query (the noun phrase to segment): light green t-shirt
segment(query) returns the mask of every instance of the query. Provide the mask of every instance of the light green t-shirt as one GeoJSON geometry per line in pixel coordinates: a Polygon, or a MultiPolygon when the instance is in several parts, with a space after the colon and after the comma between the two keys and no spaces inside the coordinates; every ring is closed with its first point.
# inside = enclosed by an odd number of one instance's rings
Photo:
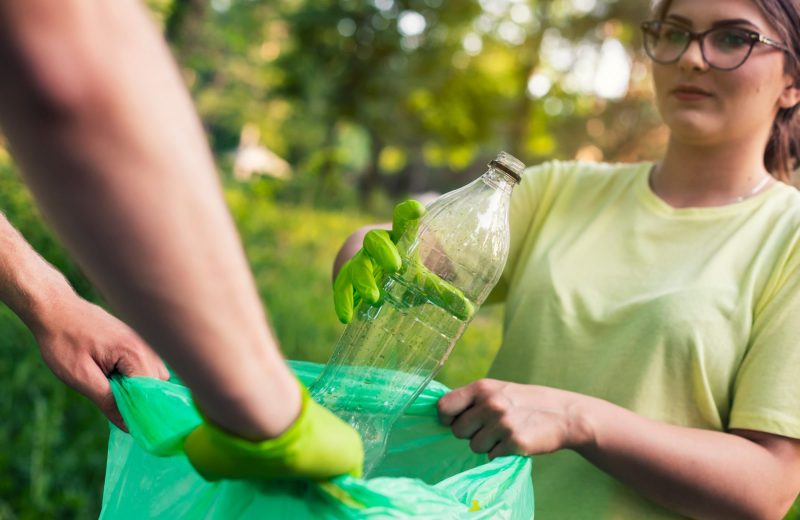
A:
{"type": "MultiPolygon", "coordinates": [[[[511,197],[511,252],[503,278],[492,298],[506,301],[503,343],[488,376],[520,383],[551,386],[602,398],[649,418],[676,425],[720,431],[742,427],[800,439],[800,192],[781,182],[742,202],[714,208],[672,208],[652,192],[647,181],[651,163],[618,165],[554,161],[528,170],[511,197]]],[[[535,457],[533,468],[537,520],[678,518],[594,467],[574,452],[566,451],[535,457]]]]}

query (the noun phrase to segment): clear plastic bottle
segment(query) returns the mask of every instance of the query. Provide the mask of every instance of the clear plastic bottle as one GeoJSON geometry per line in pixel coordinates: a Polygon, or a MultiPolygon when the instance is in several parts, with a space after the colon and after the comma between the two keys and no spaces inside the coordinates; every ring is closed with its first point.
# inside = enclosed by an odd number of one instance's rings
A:
{"type": "Polygon", "coordinates": [[[390,427],[440,369],[476,311],[499,280],[508,255],[509,234],[508,217],[510,196],[513,188],[519,181],[524,165],[511,155],[501,152],[484,175],[466,186],[443,195],[429,206],[415,236],[403,237],[399,243],[408,245],[407,251],[400,247],[403,264],[400,272],[384,276],[380,282],[382,300],[378,305],[358,304],[352,323],[347,326],[323,372],[311,387],[312,397],[354,426],[362,436],[365,448],[365,476],[382,460],[390,427]]]}

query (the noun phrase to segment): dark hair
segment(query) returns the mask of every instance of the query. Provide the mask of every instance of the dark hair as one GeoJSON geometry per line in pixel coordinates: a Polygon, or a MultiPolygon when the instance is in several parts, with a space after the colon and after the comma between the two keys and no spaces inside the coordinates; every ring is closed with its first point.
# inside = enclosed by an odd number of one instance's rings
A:
{"type": "MultiPolygon", "coordinates": [[[[780,109],[775,119],[770,137],[765,151],[764,162],[766,168],[776,178],[787,183],[791,181],[793,173],[800,165],[800,104],[787,109],[780,109]]],[[[795,86],[800,87],[800,0],[754,0],[778,32],[780,38],[790,50],[786,57],[785,72],[795,79],[795,86]]],[[[653,13],[656,19],[664,20],[673,0],[656,0],[653,7],[653,13]]]]}

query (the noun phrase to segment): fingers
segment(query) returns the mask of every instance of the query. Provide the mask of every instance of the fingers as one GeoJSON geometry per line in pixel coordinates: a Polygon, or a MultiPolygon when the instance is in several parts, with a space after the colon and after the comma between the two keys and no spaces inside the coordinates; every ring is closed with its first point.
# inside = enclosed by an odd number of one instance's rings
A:
{"type": "Polygon", "coordinates": [[[495,425],[486,424],[481,428],[471,437],[470,444],[470,449],[476,453],[489,453],[504,440],[503,432],[495,425]]]}
{"type": "Polygon", "coordinates": [[[103,404],[98,406],[107,419],[115,425],[119,429],[129,434],[129,432],[115,401],[113,394],[109,391],[108,395],[104,400],[103,404]]]}
{"type": "Polygon", "coordinates": [[[341,323],[348,324],[352,319],[354,311],[354,301],[353,286],[350,276],[350,262],[353,260],[346,262],[340,271],[334,283],[334,304],[336,314],[341,323]]]}
{"type": "Polygon", "coordinates": [[[443,308],[449,311],[460,320],[465,321],[469,320],[473,315],[475,311],[474,306],[459,289],[444,280],[423,266],[419,271],[418,279],[422,285],[423,291],[429,299],[443,308]]]}
{"type": "Polygon", "coordinates": [[[450,425],[455,438],[470,439],[470,448],[476,453],[488,453],[491,459],[501,456],[527,453],[517,421],[509,414],[511,403],[508,398],[501,393],[504,383],[489,379],[482,379],[452,392],[441,398],[438,404],[440,421],[446,425],[450,425]]]}
{"type": "Polygon", "coordinates": [[[132,330],[125,327],[118,336],[106,339],[104,343],[99,343],[103,346],[95,351],[92,356],[106,376],[116,372],[128,377],[147,377],[165,380],[169,378],[169,373],[167,367],[156,353],[132,330]]]}
{"type": "Polygon", "coordinates": [[[445,290],[441,292],[442,298],[446,308],[450,309],[451,313],[463,321],[467,321],[471,319],[475,312],[474,306],[466,296],[456,287],[446,282],[443,282],[445,290]]]}
{"type": "Polygon", "coordinates": [[[169,380],[171,376],[169,370],[162,360],[161,360],[159,356],[159,365],[160,363],[159,374],[158,379],[165,381],[169,380]]]}
{"type": "MultiPolygon", "coordinates": [[[[140,338],[133,333],[131,338],[122,338],[118,355],[112,367],[112,370],[128,377],[148,377],[163,380],[169,379],[169,373],[167,367],[156,353],[140,338]]],[[[111,371],[107,372],[107,376],[111,371]]]]}
{"type": "Polygon", "coordinates": [[[362,298],[371,304],[377,303],[380,298],[380,292],[375,281],[373,261],[362,250],[350,260],[349,272],[351,281],[354,288],[362,298]]]}
{"type": "Polygon", "coordinates": [[[455,391],[439,400],[440,420],[446,424],[458,409],[463,409],[455,417],[450,424],[454,436],[461,439],[470,439],[470,448],[476,453],[488,453],[504,440],[506,432],[504,428],[486,407],[479,396],[482,383],[474,383],[455,391]],[[449,396],[450,400],[444,401],[449,396]]]}
{"type": "Polygon", "coordinates": [[[123,431],[128,432],[127,428],[116,404],[106,373],[93,361],[88,358],[80,363],[84,365],[82,370],[70,377],[71,381],[65,381],[79,392],[89,398],[113,424],[123,431]]]}
{"type": "Polygon", "coordinates": [[[475,397],[475,383],[463,387],[455,390],[447,394],[440,399],[437,404],[439,419],[442,424],[449,427],[454,422],[456,418],[474,403],[475,397]]]}
{"type": "Polygon", "coordinates": [[[374,267],[371,260],[363,251],[359,251],[355,256],[343,265],[334,282],[334,305],[337,316],[341,323],[346,324],[350,323],[353,317],[356,303],[356,297],[362,298],[372,305],[380,301],[380,292],[374,278],[374,267]]]}
{"type": "Polygon", "coordinates": [[[419,225],[419,221],[426,211],[425,206],[418,201],[411,199],[403,202],[395,206],[393,214],[393,223],[391,237],[394,243],[397,243],[404,234],[409,231],[416,234],[416,229],[419,225]]]}
{"type": "Polygon", "coordinates": [[[337,316],[343,324],[351,323],[354,313],[354,298],[358,296],[373,306],[381,301],[381,294],[375,278],[381,275],[381,271],[391,273],[398,271],[402,266],[402,259],[395,242],[407,231],[413,228],[414,235],[419,224],[419,220],[425,213],[425,207],[419,201],[409,200],[398,204],[395,208],[393,218],[393,228],[391,234],[383,230],[371,230],[364,237],[362,250],[342,266],[334,283],[334,303],[337,316]]]}
{"type": "Polygon", "coordinates": [[[388,232],[384,230],[371,230],[365,235],[363,243],[364,249],[373,260],[387,273],[393,273],[397,271],[401,268],[402,262],[400,255],[388,232]]]}
{"type": "Polygon", "coordinates": [[[495,458],[505,456],[518,454],[516,450],[512,446],[510,440],[506,439],[496,444],[493,448],[489,450],[488,455],[490,460],[494,460],[495,458]]]}
{"type": "Polygon", "coordinates": [[[168,368],[157,354],[148,346],[146,344],[142,347],[146,349],[145,356],[148,358],[150,367],[151,377],[166,381],[170,378],[170,374],[168,368]]]}
{"type": "Polygon", "coordinates": [[[484,427],[484,419],[477,407],[470,407],[456,417],[452,424],[451,429],[453,433],[457,438],[466,439],[470,439],[484,427]]]}

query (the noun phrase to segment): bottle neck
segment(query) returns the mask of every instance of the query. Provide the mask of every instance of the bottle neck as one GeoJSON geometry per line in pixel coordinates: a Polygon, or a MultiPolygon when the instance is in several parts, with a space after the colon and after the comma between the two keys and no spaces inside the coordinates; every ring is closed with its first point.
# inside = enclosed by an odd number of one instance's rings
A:
{"type": "Polygon", "coordinates": [[[518,182],[518,180],[510,174],[498,168],[490,167],[489,169],[481,178],[486,184],[495,189],[507,193],[511,193],[511,192],[518,182]]]}

